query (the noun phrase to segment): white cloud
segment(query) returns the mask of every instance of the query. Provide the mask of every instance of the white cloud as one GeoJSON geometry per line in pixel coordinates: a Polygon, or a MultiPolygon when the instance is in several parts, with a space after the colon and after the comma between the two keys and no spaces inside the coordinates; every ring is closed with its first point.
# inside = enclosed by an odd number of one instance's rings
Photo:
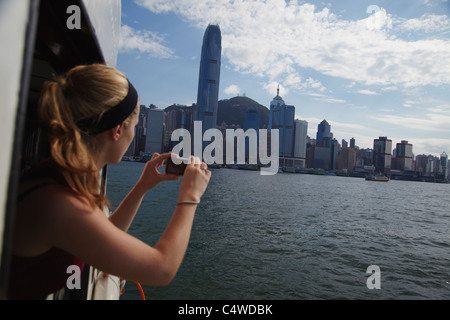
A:
{"type": "Polygon", "coordinates": [[[348,101],[341,99],[333,98],[331,97],[323,96],[321,97],[313,98],[313,100],[319,101],[323,101],[329,103],[345,103],[348,101]]]}
{"type": "Polygon", "coordinates": [[[161,58],[174,58],[175,56],[173,50],[163,45],[164,38],[156,33],[151,31],[139,30],[135,30],[131,27],[127,25],[123,25],[121,28],[121,37],[119,46],[120,52],[127,53],[135,53],[140,54],[145,53],[152,57],[161,58]]]}
{"type": "Polygon", "coordinates": [[[436,15],[427,13],[423,15],[419,18],[415,18],[403,21],[399,23],[398,27],[403,31],[414,31],[435,32],[439,32],[449,30],[450,26],[450,23],[447,15],[436,15]]]}
{"type": "Polygon", "coordinates": [[[224,93],[227,95],[238,95],[241,91],[241,89],[236,85],[232,84],[224,89],[224,93]]]}
{"type": "Polygon", "coordinates": [[[177,0],[136,0],[137,3],[156,13],[174,12],[203,29],[211,22],[219,24],[222,30],[223,42],[223,55],[236,71],[253,74],[284,85],[293,90],[322,92],[326,90],[325,86],[312,77],[309,82],[301,76],[304,70],[313,70],[319,73],[368,85],[379,85],[387,87],[410,87],[426,85],[450,84],[450,63],[449,59],[450,43],[448,39],[424,39],[411,42],[395,37],[396,28],[400,31],[410,30],[431,32],[433,30],[449,30],[448,16],[424,15],[419,18],[407,20],[395,19],[382,8],[367,18],[355,21],[342,19],[327,8],[319,10],[315,5],[296,0],[244,1],[213,0],[209,1],[177,0]]]}
{"type": "Polygon", "coordinates": [[[450,123],[450,114],[446,115],[437,113],[428,113],[421,117],[416,117],[400,115],[386,115],[368,116],[368,118],[402,127],[413,129],[417,131],[423,131],[440,132],[447,135],[450,133],[450,128],[447,123],[450,123]]]}
{"type": "Polygon", "coordinates": [[[361,91],[360,89],[357,93],[363,94],[366,95],[378,95],[378,93],[371,90],[363,89],[361,91]]]}

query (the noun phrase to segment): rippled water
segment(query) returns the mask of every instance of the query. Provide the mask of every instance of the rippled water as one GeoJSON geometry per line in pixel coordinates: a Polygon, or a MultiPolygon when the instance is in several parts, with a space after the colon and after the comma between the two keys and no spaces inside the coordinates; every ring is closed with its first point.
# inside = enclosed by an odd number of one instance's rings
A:
{"type": "MultiPolygon", "coordinates": [[[[272,176],[261,176],[259,172],[238,170],[214,169],[210,184],[197,211],[189,247],[182,265],[174,281],[166,288],[143,287],[148,299],[450,299],[450,270],[449,203],[450,185],[403,181],[371,182],[356,178],[294,174],[279,174],[272,176]],[[380,267],[380,289],[368,289],[366,283],[370,274],[365,272],[371,264],[380,267]]],[[[166,182],[148,193],[130,230],[131,234],[152,245],[156,242],[170,219],[177,197],[179,182],[166,182]]],[[[137,180],[145,164],[124,162],[108,168],[108,194],[116,206],[137,180]]],[[[128,281],[123,299],[140,299],[140,295],[134,283],[128,281]]]]}

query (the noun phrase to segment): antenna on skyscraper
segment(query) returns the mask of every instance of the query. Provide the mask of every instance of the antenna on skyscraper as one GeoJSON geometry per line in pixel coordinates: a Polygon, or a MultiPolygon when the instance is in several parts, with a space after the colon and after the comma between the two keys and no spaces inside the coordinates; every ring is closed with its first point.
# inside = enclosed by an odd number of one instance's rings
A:
{"type": "Polygon", "coordinates": [[[277,96],[279,96],[279,83],[278,85],[277,92],[277,96]]]}

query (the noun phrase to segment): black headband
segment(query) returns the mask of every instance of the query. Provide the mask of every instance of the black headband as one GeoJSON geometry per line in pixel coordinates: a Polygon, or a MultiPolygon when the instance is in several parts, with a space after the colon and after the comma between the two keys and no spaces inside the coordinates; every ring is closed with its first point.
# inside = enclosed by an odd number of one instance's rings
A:
{"type": "Polygon", "coordinates": [[[88,132],[91,135],[95,135],[106,131],[115,127],[120,124],[127,119],[129,115],[133,112],[136,107],[138,100],[138,95],[136,90],[132,84],[128,81],[129,86],[129,90],[127,96],[116,106],[111,108],[106,112],[102,115],[100,120],[98,115],[90,118],[84,119],[77,121],[77,126],[81,129],[88,132]]]}

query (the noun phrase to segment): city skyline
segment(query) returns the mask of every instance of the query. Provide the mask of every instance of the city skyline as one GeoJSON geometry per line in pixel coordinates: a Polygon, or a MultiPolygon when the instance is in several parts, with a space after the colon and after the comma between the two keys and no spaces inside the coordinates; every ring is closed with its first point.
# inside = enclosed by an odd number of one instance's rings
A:
{"type": "Polygon", "coordinates": [[[123,1],[122,40],[117,67],[128,75],[139,91],[142,104],[164,108],[174,103],[190,105],[196,101],[198,72],[203,34],[209,23],[219,24],[222,32],[222,67],[219,100],[245,94],[268,108],[279,83],[281,97],[296,107],[296,118],[309,122],[308,135],[314,138],[317,125],[325,118],[333,128],[334,137],[339,141],[354,138],[359,148],[373,148],[373,139],[386,135],[396,143],[407,139],[414,147],[414,154],[431,154],[437,156],[450,149],[450,130],[447,125],[450,121],[450,68],[449,61],[450,43],[449,2],[440,0],[410,1],[408,5],[378,0],[375,7],[371,1],[332,1],[327,4],[312,4],[304,1],[236,2],[219,1],[195,4],[189,1],[140,1],[123,1]]]}

